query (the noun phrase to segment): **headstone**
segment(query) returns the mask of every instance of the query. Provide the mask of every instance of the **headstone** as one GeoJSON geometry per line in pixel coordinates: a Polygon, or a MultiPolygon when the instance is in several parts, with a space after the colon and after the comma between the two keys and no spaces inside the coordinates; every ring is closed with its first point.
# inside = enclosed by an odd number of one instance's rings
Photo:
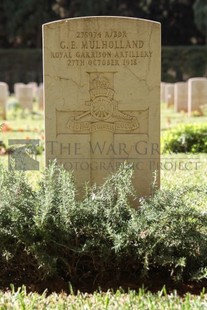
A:
{"type": "Polygon", "coordinates": [[[33,108],[33,87],[29,85],[19,85],[16,91],[16,97],[18,100],[20,104],[23,109],[27,109],[31,111],[33,108]]]}
{"type": "Polygon", "coordinates": [[[167,107],[170,108],[170,107],[174,107],[174,84],[170,83],[166,83],[165,88],[165,102],[167,103],[167,107]]]}
{"type": "Polygon", "coordinates": [[[27,85],[31,86],[33,89],[33,99],[37,99],[36,98],[38,88],[38,86],[36,82],[29,82],[27,85]]]}
{"type": "Polygon", "coordinates": [[[175,83],[175,92],[174,96],[175,106],[175,112],[179,112],[183,111],[184,112],[188,112],[188,86],[187,82],[179,82],[175,83]]]}
{"type": "Polygon", "coordinates": [[[157,185],[159,185],[159,167],[160,157],[159,153],[160,135],[160,23],[134,18],[112,17],[87,17],[62,20],[43,25],[44,47],[45,126],[46,144],[46,163],[56,158],[58,162],[63,164],[66,169],[74,171],[74,175],[79,188],[83,188],[84,182],[102,184],[105,178],[115,172],[124,160],[134,165],[134,185],[140,197],[151,193],[155,170],[157,170],[157,185]]]}
{"type": "Polygon", "coordinates": [[[6,120],[6,105],[8,100],[9,92],[8,88],[8,84],[4,82],[0,82],[0,117],[5,120],[6,120]]]}
{"type": "Polygon", "coordinates": [[[202,107],[202,106],[207,104],[207,78],[202,78],[197,77],[199,78],[190,78],[188,81],[188,91],[189,95],[188,100],[188,112],[189,116],[193,114],[203,115],[201,114],[203,114],[202,107]]]}
{"type": "Polygon", "coordinates": [[[43,84],[40,84],[38,88],[37,89],[37,96],[36,94],[37,99],[38,107],[40,110],[44,110],[44,106],[43,93],[43,84]]]}
{"type": "Polygon", "coordinates": [[[166,83],[165,82],[161,82],[161,85],[160,98],[161,103],[164,103],[165,101],[165,91],[166,83]]]}
{"type": "Polygon", "coordinates": [[[26,84],[22,83],[15,83],[14,86],[14,94],[17,99],[18,97],[18,90],[20,86],[24,86],[26,84]]]}

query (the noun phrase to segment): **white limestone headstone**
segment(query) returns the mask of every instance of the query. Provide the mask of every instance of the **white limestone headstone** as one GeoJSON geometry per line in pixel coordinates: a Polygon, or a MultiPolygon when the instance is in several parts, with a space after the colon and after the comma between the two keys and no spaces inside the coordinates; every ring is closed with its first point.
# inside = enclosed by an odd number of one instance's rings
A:
{"type": "Polygon", "coordinates": [[[160,99],[161,103],[164,103],[165,101],[165,91],[166,83],[165,82],[161,82],[161,98],[160,99]]]}
{"type": "Polygon", "coordinates": [[[26,84],[22,83],[18,83],[20,82],[14,84],[14,94],[17,99],[18,97],[18,90],[19,86],[23,86],[26,84]]]}
{"type": "Polygon", "coordinates": [[[38,107],[40,110],[44,110],[44,98],[43,93],[44,89],[43,88],[43,84],[40,84],[38,88],[37,89],[37,96],[36,94],[37,99],[38,107]]]}
{"type": "Polygon", "coordinates": [[[190,78],[188,81],[188,94],[189,92],[188,101],[188,112],[189,116],[195,113],[199,115],[202,115],[203,113],[201,108],[202,106],[207,104],[207,78],[203,77],[197,77],[195,78],[190,78]]]}
{"type": "Polygon", "coordinates": [[[33,99],[36,99],[37,92],[38,88],[38,84],[35,82],[29,82],[27,85],[32,87],[33,89],[33,99]]]}
{"type": "Polygon", "coordinates": [[[17,89],[16,96],[20,104],[20,105],[23,109],[27,109],[31,111],[33,108],[33,87],[28,85],[19,85],[17,89]]]}
{"type": "Polygon", "coordinates": [[[183,111],[184,112],[188,112],[188,86],[187,82],[179,82],[175,83],[175,91],[174,98],[175,106],[174,104],[175,110],[175,112],[179,112],[183,111]]]}
{"type": "Polygon", "coordinates": [[[6,105],[8,100],[9,94],[8,84],[4,82],[0,82],[0,117],[5,120],[6,120],[6,105]]]}
{"type": "Polygon", "coordinates": [[[166,83],[165,88],[165,102],[167,103],[167,107],[170,108],[170,107],[174,107],[174,84],[170,83],[166,83]]]}
{"type": "Polygon", "coordinates": [[[139,197],[143,197],[152,193],[152,185],[155,169],[157,173],[156,185],[159,186],[160,160],[160,84],[161,64],[160,23],[136,18],[116,17],[100,17],[73,18],[49,23],[43,26],[45,113],[46,163],[56,158],[67,169],[73,171],[79,189],[83,188],[85,182],[92,184],[102,184],[108,176],[117,171],[118,167],[125,161],[134,164],[134,176],[133,181],[139,197]]]}

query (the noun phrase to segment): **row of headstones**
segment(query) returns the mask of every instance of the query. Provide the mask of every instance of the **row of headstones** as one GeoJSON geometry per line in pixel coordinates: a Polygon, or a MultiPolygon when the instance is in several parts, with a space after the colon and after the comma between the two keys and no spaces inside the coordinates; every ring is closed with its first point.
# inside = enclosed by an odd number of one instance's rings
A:
{"type": "MultiPolygon", "coordinates": [[[[18,83],[14,84],[14,95],[23,109],[27,109],[31,111],[33,110],[33,104],[34,100],[36,100],[38,104],[39,110],[43,110],[44,106],[43,101],[43,83],[38,86],[36,82],[32,82],[28,84],[18,83]]],[[[8,84],[4,82],[0,82],[0,117],[4,119],[6,119],[6,106],[8,101],[9,95],[9,89],[8,84]]]]}
{"type": "MultiPolygon", "coordinates": [[[[174,107],[175,112],[179,112],[183,111],[188,113],[190,115],[195,112],[201,115],[203,114],[203,109],[207,104],[207,78],[192,78],[185,82],[169,83],[161,82],[161,102],[166,102],[168,107],[174,107]]],[[[17,99],[23,109],[33,110],[33,104],[34,98],[38,103],[39,109],[43,110],[43,83],[38,86],[36,82],[32,82],[28,84],[18,83],[14,84],[14,95],[17,99]]],[[[6,118],[6,104],[8,100],[9,94],[9,89],[7,84],[3,82],[0,82],[0,115],[4,118],[6,118]]]]}
{"type": "Polygon", "coordinates": [[[189,116],[193,114],[203,115],[203,111],[207,106],[207,78],[203,77],[197,78],[190,78],[188,81],[184,82],[171,83],[167,83],[161,82],[161,102],[165,102],[168,107],[174,107],[175,112],[179,112],[183,111],[188,113],[189,116]]]}

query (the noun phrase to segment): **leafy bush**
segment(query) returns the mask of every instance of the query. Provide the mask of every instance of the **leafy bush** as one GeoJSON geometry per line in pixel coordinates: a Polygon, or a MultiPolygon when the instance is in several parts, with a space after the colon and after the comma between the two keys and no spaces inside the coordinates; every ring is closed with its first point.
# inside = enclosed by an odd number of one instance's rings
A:
{"type": "Polygon", "coordinates": [[[206,153],[207,151],[207,125],[201,124],[189,124],[187,125],[181,125],[175,128],[169,130],[164,134],[162,142],[162,148],[164,153],[168,153],[172,152],[177,153],[181,152],[185,153],[187,152],[196,153],[200,152],[201,153],[206,153]]]}
{"type": "MultiPolygon", "coordinates": [[[[17,280],[29,275],[25,275],[25,271],[29,268],[31,279],[33,278],[34,257],[29,254],[29,247],[33,239],[34,233],[34,221],[36,202],[36,194],[31,187],[23,172],[7,171],[0,165],[0,245],[0,264],[2,267],[0,271],[0,277],[9,282],[13,279],[17,280]]],[[[38,264],[36,264],[36,269],[38,269],[38,264]]],[[[34,269],[34,277],[36,277],[35,271],[34,269]]]]}
{"type": "Polygon", "coordinates": [[[127,228],[127,220],[130,216],[130,208],[128,202],[128,197],[132,192],[131,180],[132,170],[126,166],[115,175],[110,178],[102,187],[94,187],[86,190],[86,197],[80,202],[75,199],[76,193],[72,175],[60,167],[53,165],[45,173],[38,194],[38,207],[35,219],[35,226],[38,232],[39,240],[33,245],[34,253],[45,253],[38,259],[45,264],[49,264],[55,274],[58,272],[67,279],[76,279],[90,275],[95,271],[101,273],[109,267],[109,262],[112,270],[117,267],[113,259],[116,259],[114,247],[114,238],[127,228]]]}
{"type": "MultiPolygon", "coordinates": [[[[158,191],[155,196],[150,198],[142,203],[139,216],[142,225],[141,232],[141,246],[146,263],[145,269],[164,267],[169,271],[171,277],[176,280],[187,279],[195,275],[197,271],[205,267],[207,262],[206,258],[207,240],[207,214],[203,213],[188,205],[189,201],[185,201],[185,196],[189,191],[200,193],[206,198],[207,191],[205,187],[201,188],[197,187],[183,186],[181,189],[163,190],[158,191]]],[[[136,225],[137,219],[136,217],[134,223],[136,225]]],[[[134,225],[128,225],[133,229],[134,225]]],[[[134,235],[137,234],[135,230],[134,235]]]]}
{"type": "Polygon", "coordinates": [[[111,279],[118,283],[124,275],[136,282],[144,277],[152,275],[154,271],[165,272],[171,279],[178,280],[201,279],[206,276],[207,260],[207,214],[199,211],[189,204],[189,199],[185,199],[186,192],[191,191],[203,198],[207,196],[206,183],[198,187],[189,185],[184,186],[180,189],[176,188],[169,190],[158,190],[153,197],[140,200],[140,205],[136,210],[130,206],[130,200],[133,196],[134,192],[131,181],[133,169],[127,165],[123,165],[119,171],[106,181],[104,185],[99,187],[86,188],[85,198],[81,201],[77,198],[77,194],[72,174],[56,164],[52,164],[44,173],[38,188],[32,189],[23,173],[2,170],[0,178],[0,260],[1,266],[0,277],[6,281],[12,282],[26,280],[36,282],[49,277],[59,277],[74,284],[91,281],[97,284],[111,279]]]}

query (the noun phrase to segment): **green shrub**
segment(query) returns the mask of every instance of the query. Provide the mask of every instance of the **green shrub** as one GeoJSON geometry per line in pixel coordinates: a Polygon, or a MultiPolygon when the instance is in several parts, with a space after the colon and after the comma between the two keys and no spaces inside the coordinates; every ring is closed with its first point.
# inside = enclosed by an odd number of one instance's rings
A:
{"type": "Polygon", "coordinates": [[[30,273],[30,279],[37,276],[38,270],[38,264],[36,264],[36,270],[34,270],[35,264],[33,255],[30,255],[29,248],[33,239],[34,233],[34,220],[36,204],[36,194],[31,187],[24,173],[12,170],[8,171],[4,169],[0,166],[0,243],[0,264],[2,268],[0,270],[0,278],[2,278],[9,283],[14,279],[16,280],[21,277],[28,276],[27,272],[30,273]]]}
{"type": "MultiPolygon", "coordinates": [[[[152,268],[163,268],[168,270],[170,277],[176,280],[187,279],[195,275],[197,271],[205,267],[207,262],[206,256],[207,252],[207,213],[199,211],[188,205],[189,201],[186,201],[185,196],[190,191],[202,195],[206,198],[207,191],[205,186],[189,186],[183,185],[181,189],[176,188],[170,190],[163,190],[157,191],[156,195],[142,202],[139,217],[141,224],[141,232],[140,234],[141,240],[140,244],[146,264],[145,268],[149,270],[152,268]]],[[[128,226],[133,229],[137,221],[137,217],[132,224],[128,226]]],[[[136,235],[136,229],[133,234],[136,235]]]]}
{"type": "Polygon", "coordinates": [[[59,272],[67,280],[72,280],[94,274],[94,272],[103,273],[109,266],[112,270],[117,268],[115,251],[114,246],[114,238],[126,229],[131,210],[128,203],[128,198],[132,191],[131,181],[132,169],[126,166],[105,182],[104,186],[89,188],[87,189],[85,198],[81,201],[75,199],[76,192],[72,176],[71,174],[60,167],[53,165],[45,172],[38,196],[38,207],[35,219],[35,226],[38,232],[39,239],[33,246],[34,253],[36,253],[41,264],[49,265],[52,269],[54,274],[59,272]],[[41,253],[41,258],[38,254],[41,253]]]}
{"type": "Polygon", "coordinates": [[[207,125],[201,124],[188,124],[186,125],[181,125],[175,128],[168,130],[164,135],[162,141],[162,149],[164,153],[168,153],[172,152],[177,153],[181,152],[186,153],[186,152],[195,153],[206,153],[207,151],[207,125]]]}
{"type": "Polygon", "coordinates": [[[193,206],[189,205],[189,200],[184,197],[190,190],[193,194],[195,204],[195,195],[205,198],[207,194],[206,184],[196,186],[186,185],[168,190],[157,190],[152,198],[140,199],[140,205],[136,210],[130,206],[130,200],[134,195],[132,184],[132,167],[125,164],[101,186],[86,188],[85,198],[79,201],[72,174],[54,163],[44,173],[38,187],[34,191],[23,173],[2,170],[0,178],[1,185],[0,190],[1,197],[0,204],[0,262],[2,267],[0,273],[1,278],[5,281],[14,282],[25,278],[29,281],[38,281],[46,277],[60,277],[72,283],[85,283],[91,281],[97,284],[112,279],[118,282],[124,273],[129,278],[138,281],[143,277],[152,276],[154,271],[167,274],[169,278],[176,280],[200,279],[206,277],[207,259],[207,214],[198,210],[193,206]]]}

